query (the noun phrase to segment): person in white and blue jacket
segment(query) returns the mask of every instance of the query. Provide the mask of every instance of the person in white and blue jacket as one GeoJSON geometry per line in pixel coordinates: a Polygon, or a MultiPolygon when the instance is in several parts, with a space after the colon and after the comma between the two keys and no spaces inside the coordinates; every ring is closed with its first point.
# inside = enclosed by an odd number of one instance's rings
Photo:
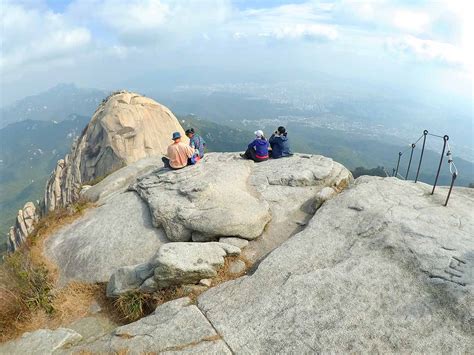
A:
{"type": "Polygon", "coordinates": [[[272,134],[269,140],[270,146],[271,146],[270,157],[274,159],[290,156],[292,155],[285,127],[281,126],[272,134]]]}
{"type": "Polygon", "coordinates": [[[191,129],[186,130],[185,135],[189,138],[190,142],[190,146],[194,149],[197,155],[199,155],[199,158],[203,158],[204,156],[206,144],[205,140],[199,135],[195,133],[194,128],[189,128],[191,129]]]}
{"type": "Polygon", "coordinates": [[[256,138],[249,144],[245,153],[239,155],[243,158],[252,160],[256,162],[261,162],[265,161],[269,159],[269,143],[266,139],[262,130],[258,130],[254,132],[256,138]]]}

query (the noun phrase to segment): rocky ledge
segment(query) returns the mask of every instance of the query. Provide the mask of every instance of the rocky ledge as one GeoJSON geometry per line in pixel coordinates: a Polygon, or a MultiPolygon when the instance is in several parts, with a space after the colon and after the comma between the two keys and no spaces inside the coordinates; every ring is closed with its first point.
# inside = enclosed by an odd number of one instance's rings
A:
{"type": "MultiPolygon", "coordinates": [[[[474,217],[474,190],[465,188],[454,189],[448,208],[442,205],[447,190],[440,188],[438,194],[430,195],[431,186],[391,178],[361,177],[350,187],[323,205],[303,230],[274,250],[248,275],[210,289],[199,296],[196,305],[185,298],[167,303],[157,308],[155,313],[136,322],[119,328],[96,340],[60,350],[67,353],[128,351],[134,353],[156,351],[174,353],[307,353],[330,352],[385,352],[470,353],[474,344],[474,239],[474,217]]],[[[24,338],[13,343],[21,349],[28,340],[24,338]]],[[[14,349],[11,342],[0,349],[14,349]]]]}
{"type": "MultiPolygon", "coordinates": [[[[161,246],[172,241],[224,241],[237,246],[239,250],[244,247],[243,256],[253,262],[260,260],[266,254],[302,229],[324,199],[329,198],[349,185],[353,175],[345,168],[327,157],[311,155],[299,155],[257,164],[243,159],[236,153],[209,153],[198,165],[175,171],[161,168],[157,157],[139,161],[112,174],[96,185],[87,189],[82,195],[93,200],[99,207],[92,209],[73,223],[49,237],[45,247],[46,255],[59,266],[61,284],[71,281],[107,282],[113,273],[121,267],[127,267],[114,276],[117,285],[128,285],[144,282],[139,278],[131,283],[130,274],[137,274],[133,270],[151,269],[155,267],[141,265],[148,263],[152,265],[161,246]]],[[[176,249],[182,252],[180,256],[186,260],[187,251],[176,249]]],[[[194,248],[207,248],[200,242],[194,248]]],[[[122,291],[113,289],[110,294],[116,294],[122,291]]]]}

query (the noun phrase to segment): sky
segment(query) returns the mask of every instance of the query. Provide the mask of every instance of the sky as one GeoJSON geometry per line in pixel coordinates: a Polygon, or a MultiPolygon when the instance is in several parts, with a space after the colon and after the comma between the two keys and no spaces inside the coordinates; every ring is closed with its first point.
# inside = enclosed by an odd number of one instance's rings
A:
{"type": "Polygon", "coordinates": [[[317,81],[318,73],[332,75],[342,82],[347,79],[396,87],[402,90],[450,95],[472,100],[472,84],[474,69],[474,31],[473,26],[474,2],[468,0],[412,1],[322,1],[172,0],[0,0],[1,36],[0,70],[2,106],[28,95],[43,91],[59,83],[72,82],[80,86],[107,89],[118,89],[158,72],[179,73],[191,81],[198,75],[207,75],[214,80],[232,82],[264,72],[269,76],[291,78],[293,74],[317,81]]]}

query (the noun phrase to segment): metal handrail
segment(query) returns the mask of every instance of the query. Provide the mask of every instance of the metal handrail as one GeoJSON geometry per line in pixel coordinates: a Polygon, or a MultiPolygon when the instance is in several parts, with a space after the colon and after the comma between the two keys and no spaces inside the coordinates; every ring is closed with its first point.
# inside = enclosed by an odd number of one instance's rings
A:
{"type": "Polygon", "coordinates": [[[445,154],[446,148],[448,148],[446,156],[448,157],[448,161],[450,172],[452,176],[451,182],[447,197],[444,206],[447,206],[455,181],[458,175],[458,171],[454,162],[452,156],[451,150],[448,142],[450,137],[447,135],[442,136],[434,134],[428,132],[428,130],[424,130],[422,135],[413,143],[411,144],[411,148],[409,161],[406,173],[403,177],[399,172],[401,158],[410,148],[408,148],[404,151],[398,153],[398,158],[396,168],[394,168],[392,172],[392,176],[398,177],[405,180],[408,180],[408,177],[411,166],[413,155],[414,149],[416,148],[416,144],[423,138],[423,143],[418,164],[416,176],[414,182],[417,183],[423,158],[427,136],[431,136],[443,139],[443,146],[441,154],[438,168],[432,190],[430,195],[433,195],[437,184],[442,165],[443,159],[445,154]]]}

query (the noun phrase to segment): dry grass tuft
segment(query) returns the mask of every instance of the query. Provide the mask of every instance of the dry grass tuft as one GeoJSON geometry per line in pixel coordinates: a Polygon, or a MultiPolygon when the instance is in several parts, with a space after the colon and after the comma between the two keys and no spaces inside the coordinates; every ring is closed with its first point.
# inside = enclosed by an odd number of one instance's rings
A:
{"type": "Polygon", "coordinates": [[[216,277],[212,281],[212,288],[220,284],[228,281],[233,280],[245,275],[252,265],[252,263],[241,255],[239,256],[232,256],[225,258],[225,263],[223,267],[219,269],[216,277]],[[239,260],[243,261],[246,267],[241,273],[237,274],[231,274],[229,271],[230,265],[234,262],[239,260]]]}
{"type": "Polygon", "coordinates": [[[154,301],[152,296],[147,294],[142,293],[137,291],[132,291],[119,296],[114,301],[114,305],[119,315],[124,321],[129,322],[133,322],[153,312],[154,308],[153,307],[154,301]]]}
{"type": "Polygon", "coordinates": [[[17,251],[6,256],[4,262],[0,267],[0,341],[5,341],[15,337],[24,331],[36,329],[48,325],[62,313],[61,303],[57,303],[57,296],[54,291],[54,285],[57,278],[57,270],[54,264],[43,256],[43,245],[48,236],[62,226],[70,223],[82,215],[85,209],[92,205],[82,201],[66,209],[55,211],[40,219],[35,227],[35,231],[29,236],[26,243],[17,251]]]}
{"type": "Polygon", "coordinates": [[[78,319],[87,316],[90,312],[90,305],[95,301],[100,304],[105,302],[105,285],[97,284],[91,284],[72,282],[55,293],[53,305],[55,309],[54,322],[60,324],[78,319]]]}

